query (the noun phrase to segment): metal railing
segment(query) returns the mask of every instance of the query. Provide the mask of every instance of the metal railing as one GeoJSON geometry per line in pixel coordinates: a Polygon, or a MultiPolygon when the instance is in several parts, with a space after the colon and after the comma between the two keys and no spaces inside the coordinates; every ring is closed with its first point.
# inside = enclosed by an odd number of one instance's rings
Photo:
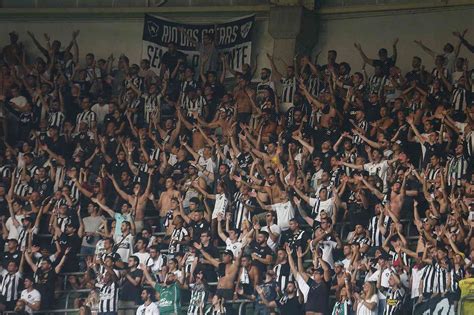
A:
{"type": "MultiPolygon", "coordinates": [[[[64,314],[77,313],[81,310],[76,308],[70,309],[66,307],[62,309],[57,309],[41,310],[32,313],[34,314],[64,314]]],[[[225,303],[234,305],[238,307],[238,315],[244,314],[243,311],[247,304],[253,303],[253,301],[245,299],[238,300],[232,300],[225,303]]],[[[137,306],[119,307],[118,306],[118,310],[136,310],[140,305],[135,305],[137,306]]],[[[189,305],[181,305],[181,312],[186,314],[189,305]]],[[[15,314],[15,312],[9,311],[7,312],[3,312],[3,314],[15,314]]],[[[97,311],[97,309],[93,309],[93,311],[97,311]]]]}
{"type": "Polygon", "coordinates": [[[204,6],[211,6],[264,5],[269,4],[269,0],[166,0],[168,1],[162,0],[2,0],[0,3],[3,8],[87,8],[95,7],[106,8],[153,8],[162,6],[175,7],[204,6]]]}
{"type": "Polygon", "coordinates": [[[457,313],[459,315],[472,315],[474,310],[474,294],[470,294],[461,298],[458,304],[458,308],[457,313]]]}

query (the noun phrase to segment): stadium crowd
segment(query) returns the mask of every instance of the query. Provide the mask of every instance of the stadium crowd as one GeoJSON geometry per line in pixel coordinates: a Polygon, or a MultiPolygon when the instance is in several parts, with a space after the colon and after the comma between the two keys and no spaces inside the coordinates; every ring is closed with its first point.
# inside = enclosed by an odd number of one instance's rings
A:
{"type": "Polygon", "coordinates": [[[46,34],[43,39],[30,32],[22,34],[36,45],[28,52],[16,32],[10,33],[10,42],[3,48],[0,69],[1,130],[0,159],[0,212],[2,235],[1,247],[0,310],[24,315],[59,308],[65,291],[79,314],[182,314],[226,314],[237,314],[236,301],[246,300],[254,314],[342,314],[373,315],[411,314],[441,300],[447,313],[454,314],[460,297],[473,292],[474,224],[474,107],[471,95],[474,77],[466,58],[460,57],[460,51],[473,52],[474,48],[465,38],[466,32],[453,32],[453,44],[446,43],[440,52],[415,39],[422,57],[414,56],[411,70],[403,74],[397,64],[397,38],[390,52],[382,48],[372,60],[358,43],[346,48],[361,56],[362,70],[338,59],[336,50],[327,51],[327,59],[298,55],[284,69],[267,53],[269,67],[257,71],[257,65],[244,65],[241,72],[229,69],[227,56],[218,52],[212,33],[195,44],[200,53],[200,64],[195,69],[186,63],[186,56],[171,42],[156,73],[146,59],[135,65],[124,55],[99,59],[91,53],[79,61],[78,30],[66,47],[46,34]]]}

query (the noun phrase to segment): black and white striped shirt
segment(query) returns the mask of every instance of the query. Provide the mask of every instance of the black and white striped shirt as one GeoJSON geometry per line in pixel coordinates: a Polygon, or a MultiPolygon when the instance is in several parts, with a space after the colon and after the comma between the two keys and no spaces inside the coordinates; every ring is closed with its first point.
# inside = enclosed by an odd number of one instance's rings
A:
{"type": "Polygon", "coordinates": [[[380,96],[383,96],[383,89],[387,81],[387,77],[385,76],[376,76],[374,75],[369,78],[368,83],[369,92],[371,93],[375,93],[380,96]]]}
{"type": "Polygon", "coordinates": [[[437,79],[441,79],[443,77],[447,78],[449,81],[448,74],[448,69],[446,68],[442,68],[441,70],[437,68],[434,68],[431,73],[432,77],[437,79]]]}
{"type": "MultiPolygon", "coordinates": [[[[365,135],[368,129],[368,124],[366,120],[364,119],[356,123],[358,129],[359,127],[362,131],[363,135],[365,135]]],[[[357,145],[364,143],[364,140],[357,134],[355,134],[353,138],[353,142],[356,146],[357,145]]]]}
{"type": "Polygon", "coordinates": [[[79,114],[76,119],[76,128],[79,128],[80,123],[84,122],[85,123],[86,123],[89,129],[95,124],[97,120],[97,116],[96,113],[91,110],[87,110],[79,114]]]}
{"type": "MultiPolygon", "coordinates": [[[[384,235],[381,232],[378,225],[379,221],[379,216],[373,216],[370,221],[369,224],[368,231],[369,229],[370,241],[370,245],[373,247],[378,247],[382,245],[385,239],[384,235]]],[[[391,219],[387,215],[384,219],[383,226],[387,228],[390,224],[391,219]]]]}
{"type": "Polygon", "coordinates": [[[464,111],[468,105],[469,103],[468,96],[469,96],[468,92],[465,88],[461,87],[457,87],[452,91],[451,102],[451,106],[454,110],[455,111],[464,111]]]}
{"type": "Polygon", "coordinates": [[[472,159],[474,156],[474,131],[472,130],[465,134],[465,152],[468,154],[466,155],[472,159]]]}
{"type": "Polygon", "coordinates": [[[20,280],[22,276],[20,272],[13,273],[13,274],[9,273],[5,270],[3,270],[1,274],[0,291],[1,295],[5,298],[6,302],[12,302],[17,300],[18,299],[19,291],[20,280]]]}
{"type": "Polygon", "coordinates": [[[115,282],[111,282],[108,284],[99,284],[99,299],[100,297],[99,304],[99,313],[117,312],[118,306],[118,296],[119,286],[115,282]]]}
{"type": "Polygon", "coordinates": [[[317,77],[312,76],[312,77],[309,78],[306,83],[306,87],[309,93],[313,96],[318,97],[321,92],[324,88],[324,82],[323,82],[317,77]]]}
{"type": "Polygon", "coordinates": [[[185,237],[189,236],[189,232],[183,227],[179,228],[174,228],[171,235],[170,240],[168,251],[169,254],[174,254],[180,252],[181,246],[182,246],[179,242],[184,241],[185,237]]]}
{"type": "Polygon", "coordinates": [[[283,78],[281,79],[282,89],[281,102],[284,103],[293,103],[294,93],[295,95],[296,89],[296,79],[297,78],[294,77],[290,78],[283,78]]]}
{"type": "Polygon", "coordinates": [[[462,155],[458,156],[456,156],[449,159],[447,164],[448,170],[448,185],[453,186],[451,185],[456,185],[460,186],[462,177],[467,173],[468,165],[469,167],[468,162],[466,158],[462,155]]]}
{"type": "Polygon", "coordinates": [[[182,103],[182,108],[184,108],[186,112],[188,117],[191,117],[193,112],[197,112],[201,117],[203,113],[203,110],[207,104],[205,99],[201,96],[199,96],[194,99],[191,99],[187,96],[183,98],[182,103]]]}
{"type": "Polygon", "coordinates": [[[404,289],[402,288],[389,288],[386,295],[386,305],[384,310],[383,315],[394,315],[399,314],[402,304],[405,293],[404,289]]]}
{"type": "Polygon", "coordinates": [[[436,264],[434,268],[434,293],[447,293],[451,288],[451,273],[449,269],[441,267],[439,264],[436,264]]]}
{"type": "Polygon", "coordinates": [[[428,170],[426,178],[429,181],[433,181],[439,176],[441,169],[438,165],[438,167],[431,167],[431,164],[428,168],[428,170]]]}
{"type": "Polygon", "coordinates": [[[150,123],[152,119],[153,115],[160,111],[161,105],[161,101],[162,95],[160,94],[145,94],[141,96],[144,100],[144,118],[146,123],[150,123]]]}
{"type": "Polygon", "coordinates": [[[285,292],[288,282],[293,280],[293,276],[291,273],[290,267],[288,263],[283,263],[285,264],[276,264],[274,268],[273,269],[275,273],[277,285],[281,290],[281,292],[285,292]]]}
{"type": "Polygon", "coordinates": [[[234,218],[233,217],[234,227],[239,230],[240,230],[242,226],[242,224],[244,220],[248,220],[250,223],[250,213],[246,207],[245,208],[244,204],[251,205],[251,201],[249,200],[243,201],[242,198],[242,192],[238,191],[234,193],[233,200],[234,200],[233,204],[233,208],[234,218]]]}
{"type": "Polygon", "coordinates": [[[435,292],[435,282],[436,274],[435,265],[433,264],[429,264],[429,265],[424,266],[422,275],[421,280],[423,284],[423,294],[430,294],[435,292]]]}
{"type": "Polygon", "coordinates": [[[180,87],[181,96],[184,97],[184,93],[186,93],[186,89],[189,87],[197,88],[198,85],[196,81],[192,80],[190,81],[184,80],[186,81],[182,81],[180,87]]]}
{"type": "Polygon", "coordinates": [[[206,290],[206,286],[202,284],[190,284],[191,290],[191,294],[187,315],[196,315],[200,314],[200,306],[205,304],[207,300],[208,295],[206,290]]]}
{"type": "Polygon", "coordinates": [[[65,115],[61,112],[48,112],[48,126],[51,127],[57,127],[61,132],[65,119],[65,115]]]}
{"type": "Polygon", "coordinates": [[[13,191],[15,195],[19,196],[20,197],[25,197],[29,194],[33,192],[33,188],[27,184],[21,182],[17,182],[15,186],[13,191]]]}

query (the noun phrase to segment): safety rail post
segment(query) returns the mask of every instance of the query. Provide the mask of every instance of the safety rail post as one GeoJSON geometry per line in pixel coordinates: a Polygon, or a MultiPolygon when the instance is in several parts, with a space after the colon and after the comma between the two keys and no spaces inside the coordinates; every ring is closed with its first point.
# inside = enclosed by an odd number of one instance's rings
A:
{"type": "Polygon", "coordinates": [[[457,313],[459,315],[468,315],[468,311],[464,312],[464,308],[466,300],[467,301],[471,301],[469,302],[473,303],[473,307],[472,307],[474,310],[474,294],[469,294],[461,298],[458,304],[458,308],[457,313]]]}

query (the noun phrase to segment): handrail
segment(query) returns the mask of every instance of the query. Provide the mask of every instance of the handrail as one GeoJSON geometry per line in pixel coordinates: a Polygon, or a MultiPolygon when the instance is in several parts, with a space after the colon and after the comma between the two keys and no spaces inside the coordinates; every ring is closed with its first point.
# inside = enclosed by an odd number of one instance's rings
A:
{"type": "Polygon", "coordinates": [[[463,311],[463,305],[466,300],[469,300],[474,301],[474,294],[468,294],[460,299],[458,305],[457,314],[461,315],[468,314],[461,311],[463,311]]]}
{"type": "MultiPolygon", "coordinates": [[[[41,314],[48,313],[46,314],[64,313],[68,314],[69,313],[75,313],[80,311],[81,310],[76,308],[72,309],[65,308],[63,309],[58,309],[42,310],[33,312],[33,314],[41,314]]],[[[250,303],[254,301],[252,301],[247,299],[240,299],[236,300],[232,300],[225,303],[232,304],[239,304],[239,315],[243,314],[242,313],[243,307],[246,303],[250,303]]],[[[139,305],[134,306],[118,307],[118,310],[133,310],[137,309],[139,305]]],[[[15,312],[11,311],[7,311],[2,314],[15,314],[15,312]]],[[[183,309],[187,309],[189,305],[187,304],[185,305],[181,305],[182,310],[183,309]]],[[[93,309],[93,311],[97,311],[97,309],[93,309]]]]}

